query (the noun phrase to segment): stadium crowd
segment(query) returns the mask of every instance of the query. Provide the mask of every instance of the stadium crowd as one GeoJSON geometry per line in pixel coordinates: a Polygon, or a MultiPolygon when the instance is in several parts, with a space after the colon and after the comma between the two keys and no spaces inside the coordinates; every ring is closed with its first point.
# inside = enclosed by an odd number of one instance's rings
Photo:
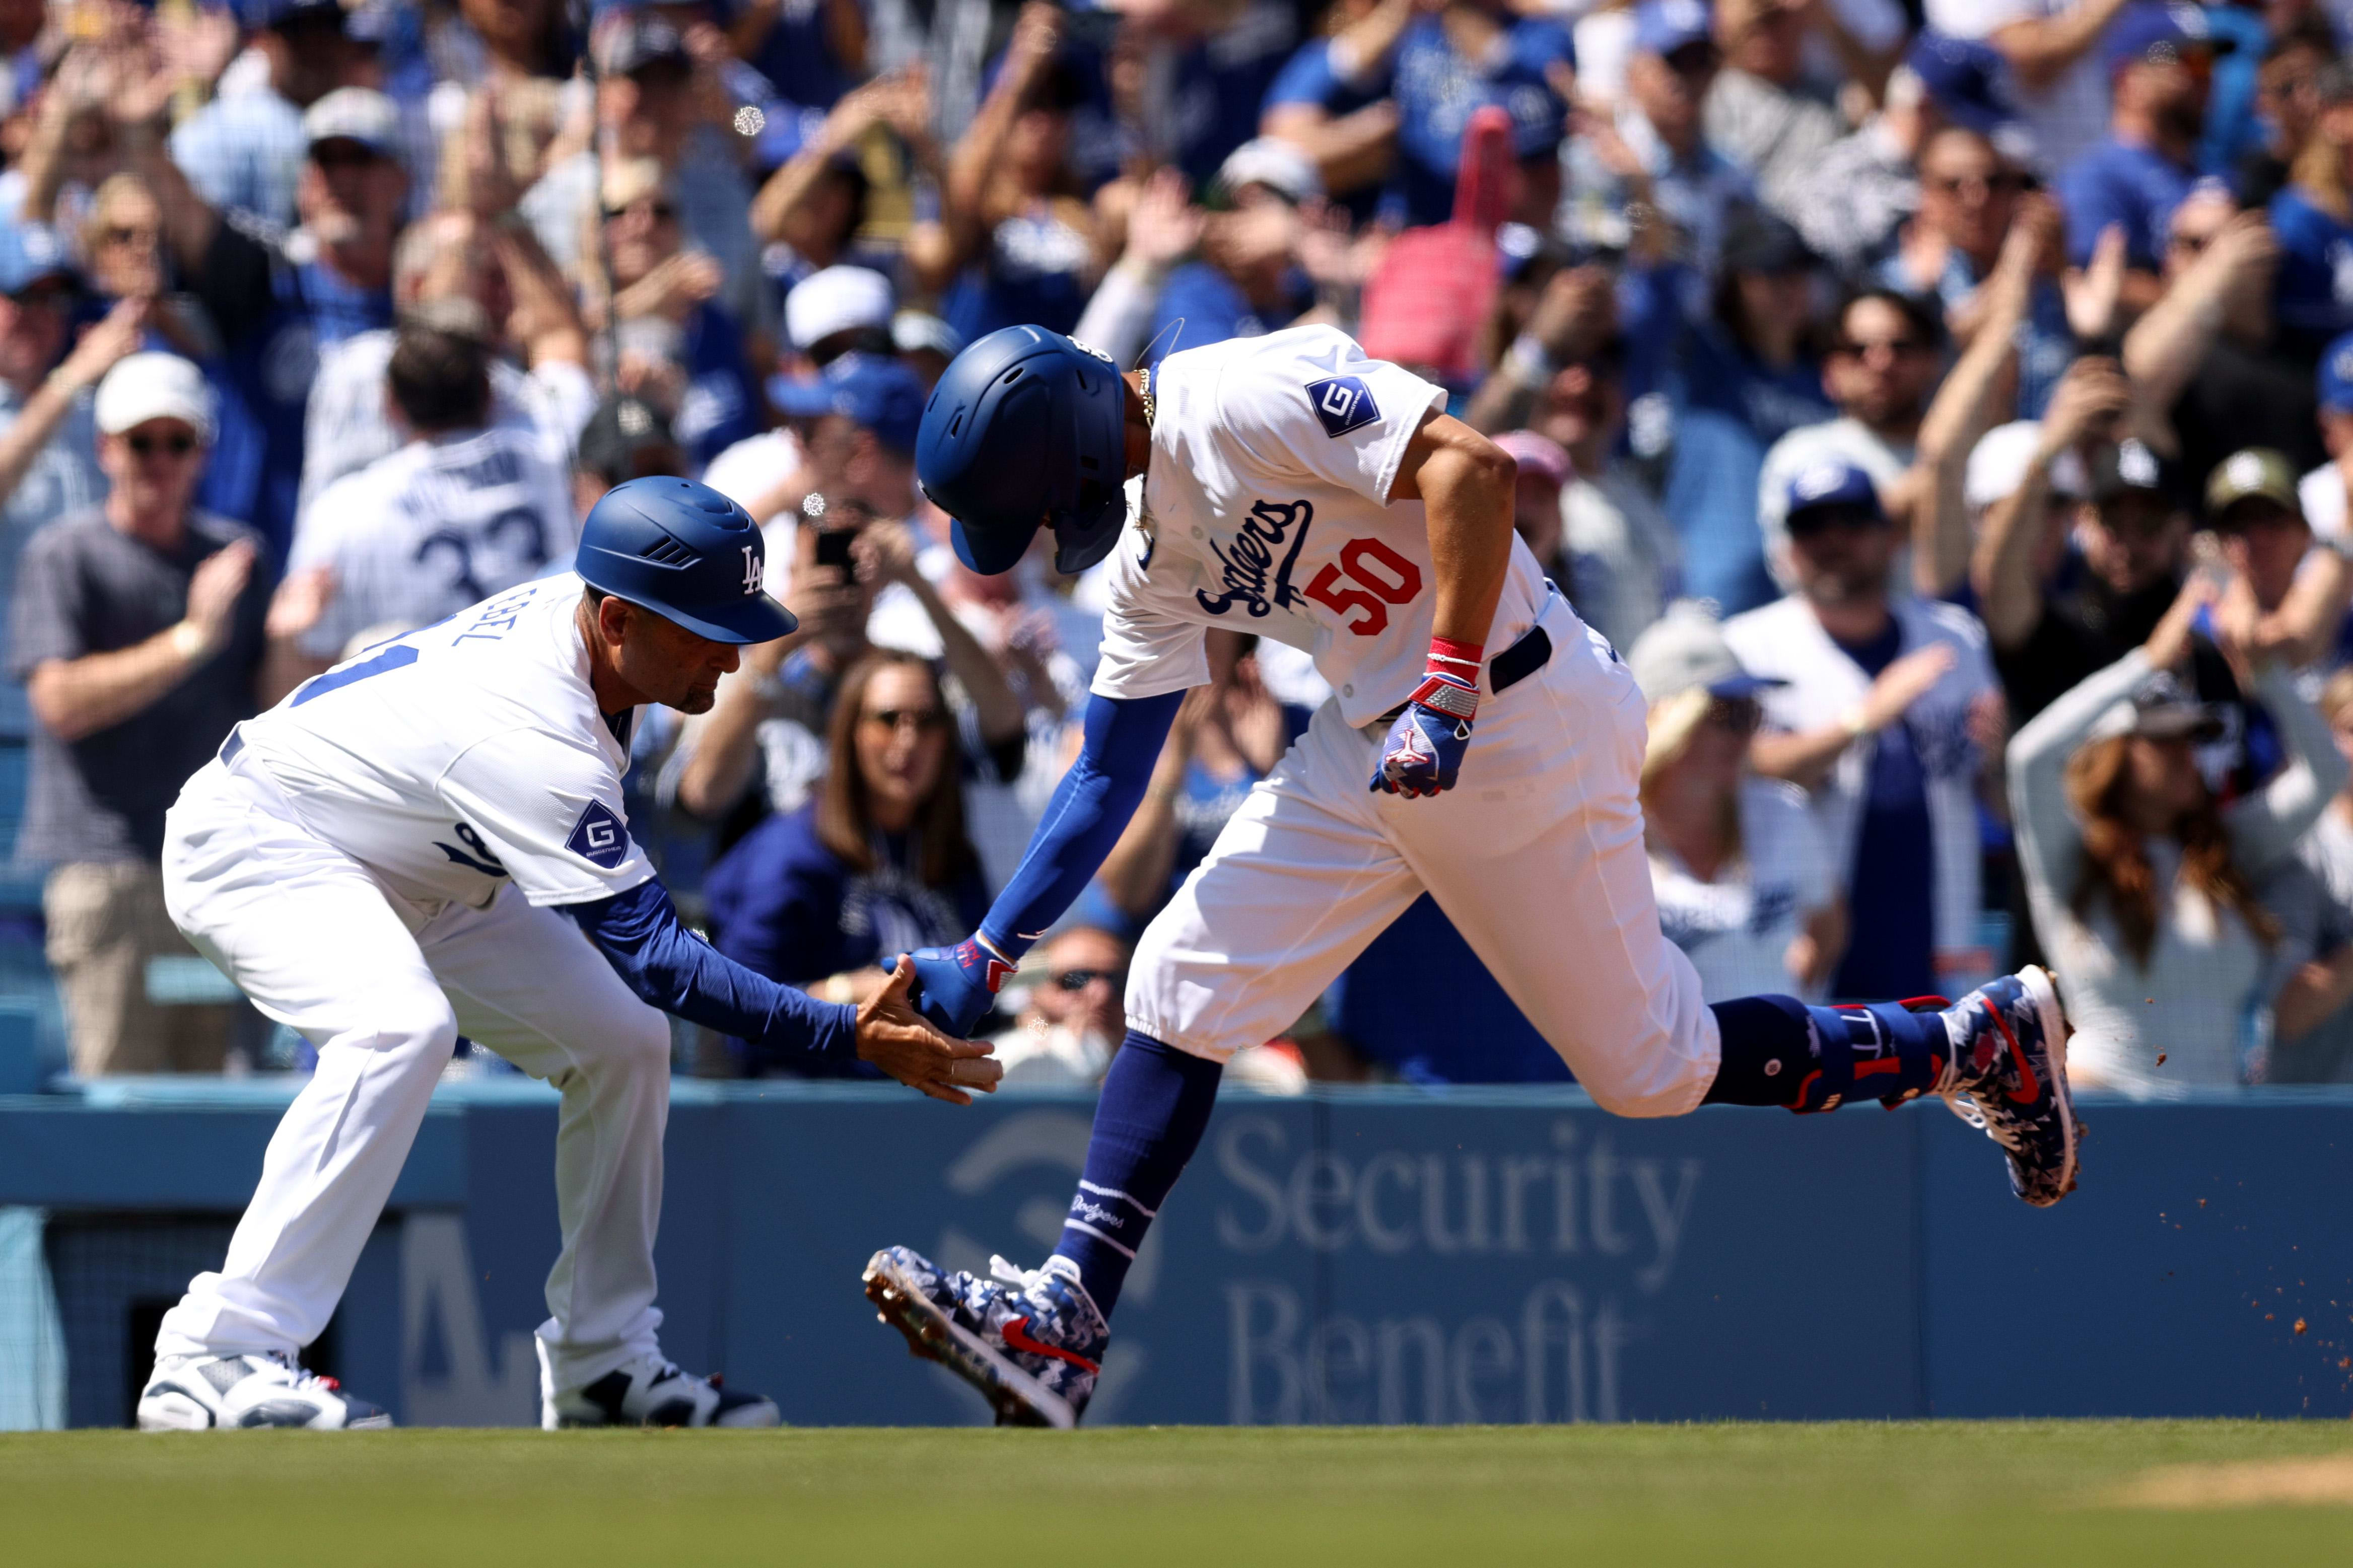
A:
{"type": "MultiPolygon", "coordinates": [[[[363,647],[565,563],[587,507],[633,476],[699,476],[765,521],[770,582],[801,629],[750,653],[709,714],[638,726],[631,826],[723,952],[830,1000],[865,999],[896,952],[965,936],[1011,869],[1064,764],[1100,637],[1100,579],[965,571],[911,458],[926,391],[963,342],[1015,321],[1063,330],[1124,363],[1315,321],[1436,381],[1519,461],[1516,527],[1581,615],[1622,649],[1652,709],[1643,792],[1662,919],[1719,998],[1765,989],[1831,998],[1953,994],[2040,954],[2060,976],[2082,1080],[2133,1091],[2353,1079],[2353,53],[2347,0],[0,0],[0,580],[6,651],[0,760],[26,769],[16,860],[82,1075],[300,1065],[305,1048],[157,984],[155,961],[183,956],[157,868],[164,809],[234,724],[363,647]]],[[[1012,1082],[1088,1083],[1117,1046],[1125,952],[1324,695],[1302,651],[1219,630],[1133,826],[1000,1023],[1012,1082]]],[[[1566,1071],[1424,899],[1286,1037],[1243,1058],[1247,1081],[1558,1079],[1566,1071]],[[1457,981],[1403,993],[1382,981],[1407,959],[1457,981]]],[[[735,1041],[681,1039],[681,1071],[798,1072],[735,1041]]]]}

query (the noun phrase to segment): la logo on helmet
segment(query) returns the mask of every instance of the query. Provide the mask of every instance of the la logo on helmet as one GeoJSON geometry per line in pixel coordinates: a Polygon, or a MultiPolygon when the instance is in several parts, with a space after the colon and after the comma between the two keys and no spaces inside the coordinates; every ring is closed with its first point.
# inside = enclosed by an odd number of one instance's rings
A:
{"type": "Polygon", "coordinates": [[[747,544],[742,547],[744,564],[744,592],[745,596],[754,596],[759,594],[762,586],[761,563],[755,557],[754,547],[747,544]]]}

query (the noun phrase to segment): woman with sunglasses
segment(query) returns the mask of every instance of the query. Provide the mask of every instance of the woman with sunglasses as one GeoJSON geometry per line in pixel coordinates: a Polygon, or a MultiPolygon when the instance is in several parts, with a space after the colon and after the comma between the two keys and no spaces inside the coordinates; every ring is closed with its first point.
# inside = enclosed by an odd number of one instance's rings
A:
{"type": "MultiPolygon", "coordinates": [[[[755,971],[825,1000],[862,1004],[881,991],[889,977],[883,966],[896,953],[954,941],[987,912],[989,894],[966,830],[954,720],[931,664],[905,651],[875,650],[846,671],[828,723],[826,771],[811,802],[796,812],[771,816],[734,845],[707,876],[704,886],[718,950],[755,971]]],[[[740,1039],[730,1046],[748,1072],[803,1068],[807,1064],[758,1057],[740,1039]]]]}
{"type": "Polygon", "coordinates": [[[1649,732],[1640,787],[1653,884],[1662,931],[1693,961],[1709,1003],[1760,993],[1788,992],[1819,1003],[1845,944],[1846,915],[1803,793],[1784,783],[1757,777],[1747,765],[1749,742],[1761,722],[1757,691],[1785,683],[1746,671],[1706,612],[1688,600],[1672,608],[1633,647],[1628,662],[1649,705],[1649,732]]]}

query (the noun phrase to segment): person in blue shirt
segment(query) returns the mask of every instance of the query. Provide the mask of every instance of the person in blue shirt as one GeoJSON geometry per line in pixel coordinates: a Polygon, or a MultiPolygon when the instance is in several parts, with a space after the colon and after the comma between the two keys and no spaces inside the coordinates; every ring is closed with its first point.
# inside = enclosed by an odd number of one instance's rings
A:
{"type": "MultiPolygon", "coordinates": [[[[1261,106],[1297,44],[1299,8],[1288,0],[1250,0],[1223,26],[1181,42],[1167,63],[1168,98],[1166,108],[1152,115],[1147,134],[1167,137],[1166,157],[1198,184],[1208,182],[1230,153],[1259,132],[1261,106]]],[[[1171,17],[1211,15],[1214,7],[1172,8],[1171,17]]]]}
{"type": "Polygon", "coordinates": [[[392,323],[391,279],[394,247],[408,181],[397,160],[398,110],[384,94],[353,87],[321,97],[302,117],[307,147],[296,196],[303,227],[282,244],[258,237],[244,222],[227,219],[197,194],[144,121],[118,127],[132,170],[145,180],[163,207],[164,235],[174,260],[221,334],[221,354],[206,368],[220,397],[219,428],[198,503],[207,510],[251,523],[282,556],[290,542],[300,491],[307,403],[321,348],[392,323]]]}
{"type": "Polygon", "coordinates": [[[170,135],[170,154],[202,197],[217,210],[242,214],[277,230],[290,229],[298,219],[297,187],[306,151],[302,114],[315,101],[349,80],[354,48],[346,33],[346,13],[335,0],[240,0],[232,7],[248,31],[246,44],[269,62],[268,84],[262,90],[217,96],[170,135]]]}
{"type": "Polygon", "coordinates": [[[1557,153],[1576,65],[1569,29],[1552,20],[1519,16],[1505,0],[1451,0],[1436,15],[1418,15],[1404,29],[1395,48],[1392,86],[1398,116],[1398,155],[1390,178],[1389,197],[1405,222],[1413,226],[1442,224],[1451,216],[1463,131],[1473,110],[1493,104],[1510,114],[1523,176],[1548,181],[1558,190],[1557,153]]]}
{"type": "Polygon", "coordinates": [[[1098,277],[1098,219],[1071,169],[1074,112],[1087,97],[1088,84],[1064,53],[1064,16],[1053,6],[1034,3],[1024,7],[983,106],[950,157],[941,187],[938,220],[914,225],[905,247],[908,268],[920,290],[941,295],[940,315],[968,342],[1008,325],[1032,324],[1064,332],[1075,325],[1098,277]]]}
{"type": "Polygon", "coordinates": [[[2159,278],[2170,216],[2198,179],[2197,149],[2202,132],[2211,47],[2197,9],[2137,0],[2112,22],[2102,47],[2113,90],[2110,134],[2062,173],[2056,192],[2068,216],[2068,256],[2072,266],[2088,266],[2102,233],[2113,226],[2124,233],[2128,272],[2124,297],[2130,309],[2147,309],[2163,289],[2159,278]]]}
{"type": "MultiPolygon", "coordinates": [[[[990,897],[965,828],[954,721],[932,666],[911,653],[877,650],[846,671],[828,728],[828,765],[813,801],[797,811],[770,816],[734,845],[710,870],[704,884],[719,952],[762,974],[828,1001],[865,1003],[881,992],[895,954],[955,941],[986,915],[990,897]]],[[[756,1073],[781,1066],[739,1038],[730,1044],[748,1070],[756,1073]]]]}
{"type": "Polygon", "coordinates": [[[686,247],[681,203],[677,187],[652,159],[641,159],[608,169],[602,198],[605,238],[625,360],[639,345],[651,358],[675,360],[680,379],[672,421],[677,435],[699,468],[726,447],[760,431],[763,416],[743,323],[717,297],[725,273],[717,259],[686,247]],[[676,327],[675,340],[658,330],[662,322],[676,327]]]}
{"type": "Polygon", "coordinates": [[[1204,222],[1198,258],[1174,268],[1161,292],[1145,353],[1153,364],[1171,352],[1282,329],[1314,304],[1314,287],[1297,262],[1309,213],[1321,212],[1320,184],[1311,164],[1288,143],[1262,138],[1239,148],[1221,171],[1217,189],[1231,205],[1204,222]]]}
{"type": "Polygon", "coordinates": [[[831,109],[865,71],[869,27],[860,0],[818,0],[813,4],[787,4],[783,0],[750,0],[726,25],[736,52],[771,83],[786,103],[822,110],[831,109]]]}
{"type": "Polygon", "coordinates": [[[1389,96],[1389,48],[1417,9],[1416,0],[1338,0],[1330,12],[1331,34],[1303,45],[1281,68],[1265,96],[1259,128],[1263,136],[1289,141],[1313,161],[1326,188],[1358,224],[1371,217],[1396,151],[1398,107],[1389,96]]]}
{"type": "Polygon", "coordinates": [[[2321,348],[2338,333],[2353,329],[2353,82],[2337,70],[2322,75],[2318,90],[2321,107],[2312,145],[2292,164],[2288,181],[2269,204],[2268,217],[2282,253],[2274,280],[2274,316],[2284,347],[2310,363],[2317,361],[2321,348]]]}

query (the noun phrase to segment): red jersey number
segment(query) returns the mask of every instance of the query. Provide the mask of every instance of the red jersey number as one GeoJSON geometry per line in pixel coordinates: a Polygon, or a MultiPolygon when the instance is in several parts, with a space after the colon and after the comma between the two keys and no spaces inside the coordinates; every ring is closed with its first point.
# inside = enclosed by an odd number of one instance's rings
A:
{"type": "Polygon", "coordinates": [[[1419,567],[1377,539],[1361,538],[1349,541],[1340,550],[1338,562],[1326,563],[1306,589],[1307,596],[1340,616],[1350,633],[1361,637],[1377,636],[1389,625],[1388,607],[1408,605],[1421,592],[1422,581],[1419,567]]]}

